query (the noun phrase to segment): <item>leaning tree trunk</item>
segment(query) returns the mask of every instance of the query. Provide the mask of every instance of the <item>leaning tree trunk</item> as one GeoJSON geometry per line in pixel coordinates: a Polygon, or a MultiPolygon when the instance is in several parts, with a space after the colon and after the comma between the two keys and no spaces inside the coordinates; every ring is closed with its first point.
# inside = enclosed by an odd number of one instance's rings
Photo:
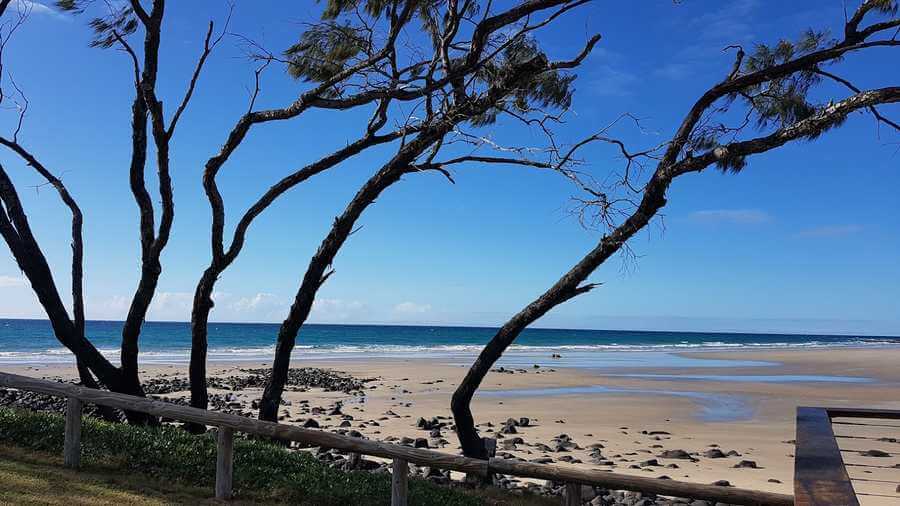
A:
{"type": "Polygon", "coordinates": [[[330,274],[326,272],[343,244],[352,232],[355,222],[366,208],[387,188],[398,181],[403,174],[411,170],[410,164],[438,139],[445,135],[460,119],[441,121],[429,130],[424,131],[400,150],[400,152],[363,185],[340,216],[336,218],[331,229],[312,258],[288,314],[279,330],[272,372],[261,399],[259,415],[259,420],[276,421],[281,399],[288,375],[291,354],[295,344],[298,332],[309,316],[317,292],[330,274]]]}
{"type": "Polygon", "coordinates": [[[623,246],[628,239],[645,226],[661,207],[665,205],[665,192],[671,181],[671,176],[659,177],[655,175],[648,184],[643,198],[637,210],[620,226],[609,235],[603,237],[600,243],[548,290],[505,323],[483,349],[452,396],[451,407],[458,437],[465,457],[484,459],[488,457],[485,441],[479,437],[471,410],[471,401],[484,378],[506,350],[526,327],[560,304],[578,295],[591,290],[595,285],[589,284],[581,285],[594,270],[623,246]]]}
{"type": "Polygon", "coordinates": [[[122,382],[121,373],[78,331],[70,318],[60,297],[49,266],[33,234],[15,188],[4,169],[0,165],[0,199],[4,205],[0,209],[0,233],[9,247],[18,265],[30,282],[39,302],[45,311],[58,340],[75,355],[77,360],[84,366],[89,367],[97,376],[101,382],[111,389],[121,386],[122,382]]]}
{"type": "Polygon", "coordinates": [[[260,405],[259,420],[277,421],[278,408],[287,379],[290,365],[290,357],[295,344],[298,332],[309,316],[317,292],[329,275],[326,271],[331,264],[337,253],[352,231],[355,222],[361,214],[378,196],[381,192],[400,179],[406,168],[430,143],[424,144],[424,139],[418,139],[407,146],[421,146],[419,151],[408,150],[390,162],[362,187],[348,206],[343,214],[336,219],[330,231],[311,260],[288,314],[279,330],[271,375],[264,391],[260,405]]]}
{"type": "Polygon", "coordinates": [[[363,185],[340,216],[336,218],[332,227],[311,260],[287,317],[279,330],[272,373],[261,400],[259,416],[261,420],[276,421],[278,408],[287,378],[291,355],[299,330],[308,317],[318,290],[331,274],[326,272],[343,244],[352,232],[355,222],[366,208],[385,190],[398,181],[403,174],[423,170],[412,165],[428,148],[445,137],[457,125],[486,112],[535,76],[547,70],[548,63],[545,57],[539,56],[520,63],[498,83],[476,99],[468,99],[463,103],[456,103],[436,121],[422,130],[416,138],[404,145],[394,157],[363,185]]]}
{"type": "MultiPolygon", "coordinates": [[[[466,456],[482,458],[485,453],[483,441],[478,437],[471,411],[472,398],[489,370],[525,327],[554,307],[594,287],[592,284],[580,285],[594,270],[624,246],[625,242],[646,225],[666,203],[665,194],[671,183],[676,177],[739,157],[765,152],[795,140],[817,136],[838,124],[851,112],[880,103],[900,103],[900,87],[889,87],[864,92],[830,105],[816,115],[782,128],[769,135],[714,148],[700,155],[676,160],[678,142],[662,160],[646,185],[639,206],[623,223],[601,239],[600,243],[546,292],[507,322],[487,344],[454,393],[451,403],[459,440],[466,456]]],[[[694,109],[701,111],[690,115],[687,125],[691,125],[699,119],[702,111],[715,100],[705,95],[694,109]]],[[[681,133],[676,139],[687,137],[687,133],[681,133]]],[[[690,132],[690,128],[682,127],[681,132],[690,132]]],[[[759,75],[769,75],[762,71],[759,75]]]]}

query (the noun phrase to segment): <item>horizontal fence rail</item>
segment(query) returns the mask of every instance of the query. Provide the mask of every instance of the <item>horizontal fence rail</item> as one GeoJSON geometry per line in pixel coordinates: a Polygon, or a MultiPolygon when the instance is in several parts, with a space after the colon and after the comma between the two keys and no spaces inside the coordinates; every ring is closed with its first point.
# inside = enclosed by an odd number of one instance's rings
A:
{"type": "MultiPolygon", "coordinates": [[[[499,459],[481,460],[336,434],[316,429],[309,429],[196,408],[155,400],[18,375],[0,372],[0,386],[63,397],[69,400],[66,421],[66,464],[77,468],[80,440],[81,404],[88,403],[219,428],[216,486],[216,498],[230,499],[233,467],[233,433],[238,432],[274,438],[393,460],[393,472],[405,475],[392,477],[392,505],[406,505],[408,463],[485,476],[494,473],[566,483],[603,487],[618,490],[627,490],[751,506],[786,506],[794,504],[793,496],[768,492],[634,476],[604,471],[592,471],[545,464],[538,464],[499,459]]],[[[567,490],[573,490],[578,487],[567,486],[567,490]]]]}

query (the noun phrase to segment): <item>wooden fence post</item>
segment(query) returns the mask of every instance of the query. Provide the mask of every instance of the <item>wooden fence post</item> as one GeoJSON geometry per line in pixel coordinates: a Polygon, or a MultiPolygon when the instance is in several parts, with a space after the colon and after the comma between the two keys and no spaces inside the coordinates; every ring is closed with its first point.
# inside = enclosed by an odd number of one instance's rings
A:
{"type": "Polygon", "coordinates": [[[227,500],[232,498],[233,466],[233,429],[220,427],[218,429],[215,493],[215,498],[227,500]]]}
{"type": "Polygon", "coordinates": [[[82,419],[81,421],[82,403],[80,399],[73,397],[68,397],[67,402],[65,422],[64,451],[64,465],[69,468],[76,469],[80,468],[80,444],[82,419]]]}
{"type": "Polygon", "coordinates": [[[407,461],[395,457],[392,462],[392,487],[391,506],[408,506],[408,466],[407,461]]]}
{"type": "Polygon", "coordinates": [[[350,452],[348,456],[348,470],[354,470],[358,469],[361,459],[361,454],[356,452],[350,452]]]}
{"type": "Polygon", "coordinates": [[[577,483],[566,483],[565,492],[565,506],[581,506],[582,504],[581,484],[577,483]]]}

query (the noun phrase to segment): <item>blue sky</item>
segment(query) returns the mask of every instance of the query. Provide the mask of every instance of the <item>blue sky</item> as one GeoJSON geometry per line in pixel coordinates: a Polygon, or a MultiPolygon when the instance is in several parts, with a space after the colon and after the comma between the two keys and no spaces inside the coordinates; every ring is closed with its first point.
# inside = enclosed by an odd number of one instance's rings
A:
{"type": "MultiPolygon", "coordinates": [[[[900,138],[882,129],[880,138],[870,116],[856,115],[842,128],[813,143],[800,143],[754,158],[739,176],[711,171],[679,179],[671,189],[664,217],[631,242],[636,259],[613,258],[591,278],[604,286],[557,309],[538,324],[551,327],[900,334],[900,197],[900,138]]],[[[436,174],[412,174],[386,192],[365,214],[335,263],[336,273],[321,291],[311,320],[318,322],[497,325],[543,291],[597,242],[599,233],[581,228],[570,212],[573,187],[557,175],[519,168],[466,166],[455,169],[455,186],[436,174]]],[[[87,315],[97,319],[123,319],[138,276],[137,210],[128,189],[130,70],[124,53],[87,48],[90,33],[84,23],[36,3],[32,16],[9,46],[4,63],[31,102],[20,139],[63,178],[85,211],[87,315]]],[[[722,47],[794,37],[807,27],[840,29],[843,17],[841,0],[777,2],[761,0],[660,2],[605,2],[579,9],[542,35],[551,56],[571,56],[589,35],[599,31],[604,38],[579,72],[574,110],[560,136],[574,141],[629,111],[641,118],[645,132],[623,127],[618,133],[635,148],[653,146],[667,137],[695,98],[728,71],[733,59],[722,47]]],[[[386,152],[379,149],[323,174],[288,194],[254,223],[242,256],[220,279],[213,319],[221,321],[281,321],[315,247],[359,185],[376,169],[386,152]]],[[[245,108],[253,71],[236,39],[227,37],[211,58],[196,95],[177,132],[173,150],[176,221],[150,320],[188,320],[193,287],[208,259],[209,208],[199,183],[202,168],[245,108]]],[[[316,111],[289,122],[254,129],[219,177],[230,225],[257,196],[281,176],[355,138],[369,110],[338,113],[316,111]]],[[[224,19],[226,2],[170,2],[163,43],[160,94],[170,110],[183,92],[209,18],[224,19]]],[[[33,226],[64,291],[68,291],[68,214],[52,191],[32,188],[39,180],[19,161],[2,152],[0,160],[17,181],[33,226]]],[[[315,3],[250,2],[238,0],[231,29],[279,50],[295,41],[301,23],[316,16],[315,3]]],[[[5,245],[0,246],[0,317],[43,317],[41,310],[5,245]]],[[[839,68],[864,88],[898,84],[900,66],[884,63],[897,55],[884,52],[852,57],[839,68]]],[[[260,107],[284,106],[305,87],[274,69],[264,76],[260,107]]],[[[593,148],[582,153],[597,174],[618,162],[607,149],[593,148]]],[[[14,114],[3,110],[2,128],[7,132],[14,114]]],[[[500,138],[511,135],[501,124],[493,134],[500,138]]],[[[900,116],[897,106],[884,111],[900,116]]]]}

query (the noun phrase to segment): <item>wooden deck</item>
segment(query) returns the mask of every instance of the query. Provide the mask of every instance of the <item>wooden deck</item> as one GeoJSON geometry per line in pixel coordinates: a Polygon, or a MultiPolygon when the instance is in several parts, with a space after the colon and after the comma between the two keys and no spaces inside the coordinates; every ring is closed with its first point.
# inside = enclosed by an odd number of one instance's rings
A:
{"type": "Polygon", "coordinates": [[[900,505],[900,495],[896,488],[900,479],[900,468],[882,464],[883,460],[897,457],[900,446],[896,442],[900,437],[900,410],[886,410],[810,407],[801,407],[797,409],[794,493],[796,506],[860,506],[860,497],[877,497],[894,498],[900,505]],[[860,475],[866,473],[872,474],[871,469],[880,469],[885,475],[875,478],[860,475]],[[883,451],[882,447],[893,450],[879,456],[868,454],[873,450],[883,451]],[[854,442],[855,448],[841,448],[840,441],[854,442]],[[862,473],[848,473],[848,468],[861,469],[862,473]],[[855,485],[866,485],[866,491],[857,491],[855,485]],[[835,425],[848,430],[835,434],[835,425]],[[854,462],[845,462],[844,455],[853,456],[854,462]],[[870,485],[875,485],[870,492],[870,485]]]}

